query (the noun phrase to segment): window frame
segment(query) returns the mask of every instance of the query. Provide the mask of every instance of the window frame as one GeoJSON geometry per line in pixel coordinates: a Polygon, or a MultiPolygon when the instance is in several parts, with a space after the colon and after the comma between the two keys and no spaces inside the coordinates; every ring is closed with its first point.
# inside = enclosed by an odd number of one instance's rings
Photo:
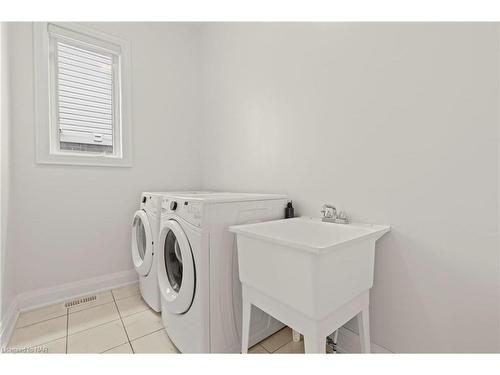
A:
{"type": "Polygon", "coordinates": [[[35,141],[36,162],[40,164],[55,164],[101,166],[132,167],[132,159],[131,114],[130,101],[130,54],[128,41],[75,23],[40,22],[34,23],[33,30],[34,47],[35,141]],[[113,107],[119,120],[113,123],[113,154],[59,150],[59,125],[57,121],[57,95],[55,89],[55,64],[50,63],[54,60],[51,56],[53,52],[50,41],[49,25],[64,33],[68,39],[74,38],[79,43],[87,42],[92,46],[106,50],[115,49],[115,53],[119,50],[118,57],[119,61],[117,69],[118,74],[114,82],[114,90],[119,90],[118,103],[113,107]]]}

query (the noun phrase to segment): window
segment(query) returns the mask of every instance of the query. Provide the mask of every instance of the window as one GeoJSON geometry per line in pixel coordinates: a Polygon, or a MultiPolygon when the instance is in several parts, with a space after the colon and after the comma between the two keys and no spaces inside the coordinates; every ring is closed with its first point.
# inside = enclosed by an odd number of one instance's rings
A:
{"type": "Polygon", "coordinates": [[[35,54],[35,71],[36,89],[35,94],[36,112],[36,136],[37,162],[46,163],[121,166],[130,166],[131,156],[130,143],[130,128],[128,80],[128,46],[125,41],[75,24],[36,23],[34,28],[35,54]]]}
{"type": "Polygon", "coordinates": [[[50,34],[52,64],[54,73],[50,80],[53,82],[55,117],[59,132],[59,144],[61,150],[79,150],[93,152],[113,153],[113,124],[119,121],[119,108],[116,108],[118,102],[117,62],[118,58],[116,54],[104,52],[93,52],[90,47],[80,45],[59,38],[57,34],[50,34]]]}

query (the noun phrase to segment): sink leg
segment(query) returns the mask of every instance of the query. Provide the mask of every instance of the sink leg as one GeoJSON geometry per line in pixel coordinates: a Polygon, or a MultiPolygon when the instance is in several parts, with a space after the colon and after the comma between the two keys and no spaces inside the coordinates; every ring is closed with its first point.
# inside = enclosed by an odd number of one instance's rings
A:
{"type": "Polygon", "coordinates": [[[370,353],[370,338],[369,315],[369,309],[367,305],[357,316],[358,328],[361,346],[361,353],[370,353]]]}
{"type": "Polygon", "coordinates": [[[336,330],[333,335],[334,349],[334,354],[337,354],[338,352],[338,339],[339,329],[336,330]]]}
{"type": "Polygon", "coordinates": [[[326,336],[324,337],[320,335],[304,335],[304,337],[305,353],[310,354],[325,354],[326,352],[326,336]]]}
{"type": "Polygon", "coordinates": [[[251,313],[251,303],[249,302],[244,298],[243,297],[242,314],[242,347],[241,351],[244,355],[248,352],[249,338],[250,325],[251,313]]]}

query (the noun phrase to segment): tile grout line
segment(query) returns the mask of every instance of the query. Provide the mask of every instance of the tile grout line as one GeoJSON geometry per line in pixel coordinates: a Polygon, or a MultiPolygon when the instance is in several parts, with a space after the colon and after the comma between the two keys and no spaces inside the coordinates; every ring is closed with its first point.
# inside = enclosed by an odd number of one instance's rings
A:
{"type": "MultiPolygon", "coordinates": [[[[121,320],[123,325],[123,321],[120,315],[118,308],[115,303],[115,307],[117,307],[119,317],[118,319],[114,319],[106,322],[101,323],[95,326],[94,326],[69,334],[69,329],[68,332],[68,336],[76,335],[89,330],[108,324],[121,320]]],[[[144,310],[126,316],[122,318],[128,318],[128,317],[142,313],[149,310],[144,310]]],[[[109,304],[113,303],[114,302],[109,302],[109,304]]],[[[71,315],[71,313],[68,314],[71,315]]],[[[55,340],[50,340],[53,341],[55,340]]]]}
{"type": "MultiPolygon", "coordinates": [[[[100,307],[105,305],[114,303],[114,301],[111,301],[100,305],[96,305],[80,311],[72,312],[67,309],[68,310],[65,314],[55,317],[41,320],[22,327],[15,327],[14,330],[22,329],[30,327],[34,325],[47,322],[53,320],[61,318],[65,316],[67,317],[67,321],[68,319],[70,314],[75,314],[88,310],[92,308],[100,307]]],[[[145,309],[125,316],[122,318],[128,318],[128,317],[148,311],[148,309],[145,309]]],[[[90,327],[80,331],[73,333],[74,334],[78,333],[94,328],[94,327],[90,327]]],[[[109,323],[119,319],[115,319],[98,325],[96,327],[109,323]]],[[[118,308],[115,302],[115,306],[118,310],[118,308]]],[[[55,341],[53,340],[52,340],[48,342],[55,341]]]]}
{"type": "Polygon", "coordinates": [[[129,344],[130,348],[131,347],[129,343],[127,342],[120,344],[113,347],[105,350],[105,351],[100,352],[99,354],[102,354],[114,349],[126,344],[129,344]]]}
{"type": "MultiPolygon", "coordinates": [[[[69,316],[68,314],[67,323],[67,339],[69,339],[69,336],[73,336],[102,326],[108,324],[113,323],[121,319],[117,318],[119,319],[114,319],[110,321],[99,324],[95,326],[78,331],[71,334],[69,334],[69,316]]],[[[36,345],[31,346],[31,347],[42,346],[64,338],[66,337],[57,337],[59,338],[52,339],[49,341],[44,342],[36,345]]],[[[119,344],[121,345],[125,344],[124,342],[123,344],[119,344]]]]}
{"type": "MultiPolygon", "coordinates": [[[[97,353],[98,354],[104,354],[123,345],[125,345],[129,343],[127,342],[120,344],[111,348],[107,349],[104,351],[97,353]]],[[[124,354],[126,354],[125,352],[124,354]]]]}
{"type": "Polygon", "coordinates": [[[68,331],[68,336],[73,336],[87,331],[96,328],[101,327],[104,325],[105,325],[116,322],[116,321],[120,320],[119,318],[117,319],[115,319],[105,322],[99,324],[79,331],[74,332],[70,334],[68,331]]]}
{"type": "MultiPolygon", "coordinates": [[[[133,339],[128,343],[131,348],[132,352],[133,350],[133,349],[131,345],[131,341],[135,341],[139,339],[143,338],[158,332],[164,330],[164,328],[161,328],[141,336],[139,336],[133,339]]],[[[123,343],[118,345],[117,345],[102,352],[100,353],[104,353],[116,348],[125,344],[127,343],[123,343]]]]}
{"type": "MultiPolygon", "coordinates": [[[[292,340],[288,342],[287,342],[284,344],[278,347],[278,348],[271,352],[267,351],[271,354],[276,353],[278,350],[287,345],[291,342],[293,342],[293,340],[292,340]]],[[[265,347],[263,348],[267,350],[265,347]]]]}
{"type": "MultiPolygon", "coordinates": [[[[25,347],[32,348],[45,345],[61,339],[65,338],[65,336],[61,336],[61,337],[52,338],[51,340],[29,346],[28,345],[25,347]]],[[[56,318],[53,318],[41,321],[39,323],[41,323],[60,318],[62,318],[65,316],[63,315],[56,318]]],[[[28,326],[18,328],[14,328],[12,335],[13,335],[15,331],[19,329],[23,329],[38,323],[36,323],[35,323],[28,326]]],[[[67,331],[67,321],[68,317],[66,320],[66,333],[67,331]]],[[[7,346],[11,346],[9,340],[9,343],[7,343],[7,346]]]]}
{"type": "Polygon", "coordinates": [[[22,326],[15,326],[14,330],[22,329],[33,326],[34,325],[52,320],[60,318],[66,316],[67,312],[65,312],[65,313],[55,317],[44,319],[22,326]]]}
{"type": "Polygon", "coordinates": [[[65,337],[60,337],[58,338],[52,339],[49,341],[34,345],[30,346],[28,346],[26,347],[31,348],[40,347],[46,345],[50,343],[52,343],[59,340],[63,339],[65,337]]]}
{"type": "MultiPolygon", "coordinates": [[[[59,316],[51,318],[45,319],[20,327],[15,327],[15,330],[28,328],[28,327],[53,320],[61,318],[65,316],[66,316],[68,321],[69,315],[78,313],[91,309],[91,308],[100,307],[104,305],[114,303],[111,301],[100,305],[96,305],[83,310],[77,311],[72,313],[67,308],[67,312],[59,316]]],[[[88,328],[84,330],[91,329],[89,328],[88,328]]],[[[130,314],[132,315],[136,314],[135,312],[134,314],[130,314]]]]}
{"type": "MultiPolygon", "coordinates": [[[[62,318],[62,317],[66,316],[66,324],[65,335],[48,341],[31,346],[30,347],[35,347],[45,345],[64,338],[65,340],[65,353],[67,354],[68,350],[69,332],[69,315],[81,312],[108,304],[114,303],[118,313],[121,322],[127,337],[130,346],[133,352],[133,349],[122,319],[121,314],[117,305],[114,294],[112,292],[112,288],[109,291],[112,297],[113,301],[96,305],[88,306],[87,308],[71,313],[70,308],[66,308],[66,312],[58,316],[33,322],[19,327],[14,327],[14,331],[16,330],[28,328],[32,326],[53,320],[62,318]]],[[[75,332],[70,335],[78,334],[91,329],[119,320],[115,319],[108,322],[103,323],[93,327],[87,328],[83,330],[75,332]]],[[[121,298],[120,300],[136,296],[138,293],[121,298]]],[[[142,311],[136,312],[126,316],[130,316],[141,313],[148,310],[144,310],[142,311]]],[[[57,303],[52,305],[57,305],[57,303]]],[[[153,333],[157,331],[151,332],[153,333]]]]}
{"type": "Polygon", "coordinates": [[[143,335],[137,337],[131,340],[131,341],[135,341],[137,340],[153,334],[163,330],[164,330],[166,329],[162,327],[162,328],[156,330],[143,335]]]}
{"type": "MultiPolygon", "coordinates": [[[[72,312],[70,307],[65,309],[68,310],[64,313],[61,313],[61,315],[56,316],[49,318],[38,320],[22,326],[15,326],[15,329],[19,329],[29,327],[33,325],[51,320],[63,317],[64,316],[68,313],[73,314],[88,310],[97,307],[112,303],[114,301],[110,301],[108,302],[102,303],[94,305],[90,305],[87,307],[77,311],[72,312]]],[[[118,301],[133,297],[139,294],[139,293],[132,295],[119,299],[118,300],[118,301]]],[[[27,312],[34,311],[37,309],[33,310],[27,312]]],[[[56,305],[59,303],[57,303],[53,305],[56,305]]],[[[48,305],[48,306],[52,306],[52,305],[48,305]]],[[[113,294],[112,297],[114,297],[113,294]]]]}
{"type": "Polygon", "coordinates": [[[135,353],[133,348],[131,342],[130,338],[124,324],[120,311],[116,302],[115,296],[114,295],[112,290],[111,293],[116,308],[121,322],[125,333],[129,344],[131,348],[133,354],[135,353]]]}
{"type": "Polygon", "coordinates": [[[149,309],[146,309],[136,312],[123,316],[123,318],[127,318],[131,316],[143,313],[147,311],[149,311],[149,309]]]}
{"type": "MultiPolygon", "coordinates": [[[[115,301],[110,301],[103,303],[94,305],[90,305],[87,307],[77,311],[71,312],[71,308],[66,308],[67,311],[65,313],[61,313],[61,315],[56,316],[49,318],[38,320],[34,322],[21,326],[15,326],[15,330],[16,329],[26,328],[34,325],[52,320],[63,317],[64,316],[69,313],[69,314],[73,314],[85,311],[90,309],[93,308],[113,303],[115,301]]],[[[139,294],[139,293],[136,294],[124,297],[120,299],[118,299],[118,301],[132,297],[133,297],[139,294]]],[[[28,312],[37,310],[36,308],[35,310],[30,310],[26,312],[28,312]]],[[[114,298],[113,294],[111,292],[112,298],[114,298]]],[[[59,303],[56,303],[52,305],[56,305],[59,303]]],[[[51,305],[47,305],[46,307],[49,306],[53,306],[51,305]]],[[[134,314],[129,314],[132,315],[137,313],[132,313],[134,314]]]]}
{"type": "MultiPolygon", "coordinates": [[[[122,297],[118,299],[115,299],[118,301],[130,298],[135,297],[141,294],[139,293],[141,292],[137,292],[137,293],[130,295],[122,297]]],[[[116,298],[112,293],[111,293],[114,299],[115,298],[116,298]]]]}
{"type": "MultiPolygon", "coordinates": [[[[110,289],[110,291],[113,301],[96,305],[93,305],[81,310],[73,312],[72,313],[70,308],[66,308],[66,313],[62,315],[53,318],[45,319],[20,327],[16,327],[16,329],[21,329],[27,328],[34,325],[46,322],[60,318],[66,316],[66,324],[65,335],[62,337],[53,339],[46,342],[35,345],[36,346],[40,346],[65,338],[65,353],[68,354],[68,348],[69,336],[79,334],[92,329],[120,320],[124,329],[130,347],[133,353],[134,353],[130,338],[124,324],[123,319],[137,314],[144,313],[147,309],[130,314],[123,318],[118,306],[114,295],[110,289]],[[106,322],[69,334],[69,316],[72,314],[77,314],[84,311],[94,308],[101,307],[107,304],[111,304],[112,302],[116,308],[119,318],[106,322]]],[[[158,329],[145,335],[143,335],[135,338],[134,340],[144,337],[162,330],[163,328],[158,329]]],[[[127,296],[120,299],[121,300],[134,297],[138,294],[132,294],[134,295],[127,296]]],[[[108,349],[109,351],[115,347],[108,349]]],[[[124,344],[120,344],[119,346],[124,344]]]]}
{"type": "Polygon", "coordinates": [[[131,342],[129,342],[129,346],[132,352],[132,354],[135,354],[134,350],[131,344],[131,342]]]}
{"type": "MultiPolygon", "coordinates": [[[[263,343],[261,342],[267,340],[265,339],[255,345],[261,345],[267,352],[271,354],[275,353],[280,349],[291,342],[293,342],[293,337],[292,340],[289,341],[280,346],[273,351],[272,352],[266,349],[264,345],[260,344],[263,343]]],[[[288,327],[283,327],[283,328],[273,334],[274,335],[268,336],[271,337],[281,331],[286,329],[288,327]]]]}
{"type": "Polygon", "coordinates": [[[248,349],[248,353],[250,353],[250,349],[254,348],[255,347],[259,346],[266,352],[263,354],[271,354],[274,352],[271,352],[268,350],[259,342],[248,349]]]}

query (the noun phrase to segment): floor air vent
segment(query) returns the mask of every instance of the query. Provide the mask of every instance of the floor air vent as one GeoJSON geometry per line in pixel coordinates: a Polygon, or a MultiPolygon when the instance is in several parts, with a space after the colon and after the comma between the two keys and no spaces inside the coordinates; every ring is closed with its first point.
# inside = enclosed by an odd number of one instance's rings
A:
{"type": "Polygon", "coordinates": [[[79,298],[66,302],[65,305],[66,308],[69,308],[84,304],[96,301],[97,300],[97,296],[95,295],[91,295],[93,296],[88,296],[79,298]]]}

